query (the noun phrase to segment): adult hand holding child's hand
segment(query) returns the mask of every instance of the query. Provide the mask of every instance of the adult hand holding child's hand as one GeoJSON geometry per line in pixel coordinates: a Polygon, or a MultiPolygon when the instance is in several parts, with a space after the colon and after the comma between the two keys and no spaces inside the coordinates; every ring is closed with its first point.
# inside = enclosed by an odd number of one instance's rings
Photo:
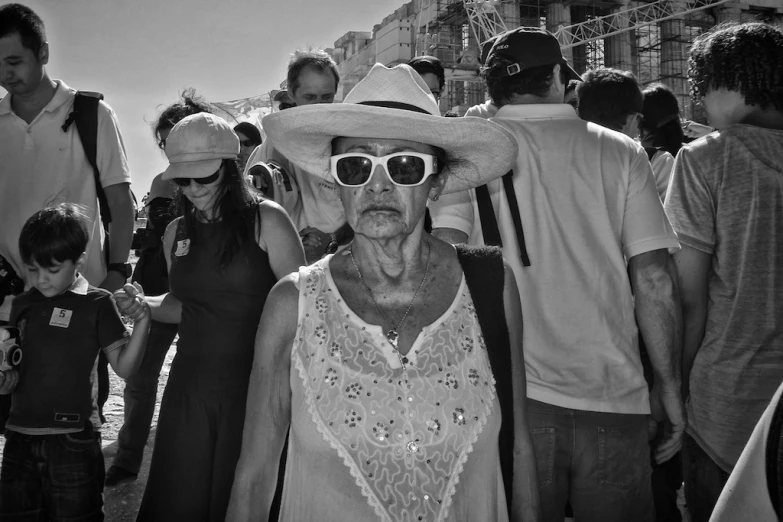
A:
{"type": "Polygon", "coordinates": [[[135,322],[143,319],[149,317],[150,312],[149,307],[144,299],[143,289],[139,283],[136,282],[132,283],[127,283],[121,288],[114,292],[113,297],[119,311],[122,315],[130,318],[135,322]]]}

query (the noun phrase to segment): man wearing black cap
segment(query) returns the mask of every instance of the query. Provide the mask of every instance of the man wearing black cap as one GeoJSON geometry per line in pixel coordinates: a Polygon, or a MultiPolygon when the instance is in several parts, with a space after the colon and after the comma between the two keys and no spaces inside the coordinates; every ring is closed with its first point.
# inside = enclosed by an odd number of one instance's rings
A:
{"type": "MultiPolygon", "coordinates": [[[[542,29],[522,27],[500,35],[489,52],[484,72],[490,96],[499,109],[494,120],[516,136],[520,150],[514,171],[476,191],[484,242],[503,245],[504,255],[514,271],[522,299],[530,426],[536,452],[544,521],[563,520],[567,501],[571,504],[577,521],[651,521],[655,518],[651,492],[648,431],[648,413],[667,418],[669,429],[654,453],[658,462],[667,460],[680,448],[685,423],[680,391],[679,358],[682,318],[669,250],[680,247],[658,198],[647,155],[632,139],[579,119],[571,106],[563,103],[566,84],[579,77],[563,58],[556,37],[542,29]],[[641,368],[635,315],[650,354],[657,384],[649,394],[641,368]]],[[[432,214],[435,228],[444,216],[432,214]]],[[[462,217],[464,223],[473,223],[473,215],[462,217]]]]}

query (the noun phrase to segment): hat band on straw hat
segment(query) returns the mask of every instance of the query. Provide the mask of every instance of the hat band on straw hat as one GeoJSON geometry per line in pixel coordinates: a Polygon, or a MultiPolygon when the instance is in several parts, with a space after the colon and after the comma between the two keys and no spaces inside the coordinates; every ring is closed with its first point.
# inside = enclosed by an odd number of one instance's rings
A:
{"type": "Polygon", "coordinates": [[[356,105],[365,105],[378,107],[398,109],[412,111],[425,114],[432,114],[427,111],[417,106],[401,102],[387,101],[368,101],[359,103],[356,105]]]}

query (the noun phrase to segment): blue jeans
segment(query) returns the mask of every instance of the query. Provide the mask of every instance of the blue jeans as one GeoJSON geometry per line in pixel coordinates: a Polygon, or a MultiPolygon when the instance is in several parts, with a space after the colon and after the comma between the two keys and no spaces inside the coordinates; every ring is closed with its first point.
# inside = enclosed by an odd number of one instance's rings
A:
{"type": "Polygon", "coordinates": [[[729,473],[716,464],[691,436],[686,433],[684,436],[682,453],[685,499],[692,522],[708,522],[719,497],[729,477],[729,473]]]}
{"type": "Polygon", "coordinates": [[[139,369],[126,382],[124,390],[124,423],[118,434],[118,450],[112,464],[134,473],[138,474],[142,462],[144,449],[148,438],[155,407],[159,376],[167,353],[177,333],[178,325],[152,321],[146,349],[139,369]]]}
{"type": "Polygon", "coordinates": [[[582,522],[653,522],[655,517],[651,485],[651,472],[646,415],[603,413],[564,408],[528,399],[528,419],[537,462],[543,521],[563,522],[567,501],[572,506],[574,518],[582,522]]]}
{"type": "Polygon", "coordinates": [[[100,521],[104,521],[103,502],[104,465],[99,434],[88,428],[80,433],[60,435],[28,435],[7,431],[0,480],[0,520],[7,521],[100,521]]]}

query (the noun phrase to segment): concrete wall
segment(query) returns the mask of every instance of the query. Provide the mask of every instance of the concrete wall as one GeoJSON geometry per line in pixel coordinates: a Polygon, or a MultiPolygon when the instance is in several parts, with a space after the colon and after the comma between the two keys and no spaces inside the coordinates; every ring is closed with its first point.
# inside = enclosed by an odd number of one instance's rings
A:
{"type": "Polygon", "coordinates": [[[413,56],[412,22],[409,20],[394,20],[381,28],[375,33],[376,59],[377,62],[390,66],[402,63],[407,63],[413,56]]]}

